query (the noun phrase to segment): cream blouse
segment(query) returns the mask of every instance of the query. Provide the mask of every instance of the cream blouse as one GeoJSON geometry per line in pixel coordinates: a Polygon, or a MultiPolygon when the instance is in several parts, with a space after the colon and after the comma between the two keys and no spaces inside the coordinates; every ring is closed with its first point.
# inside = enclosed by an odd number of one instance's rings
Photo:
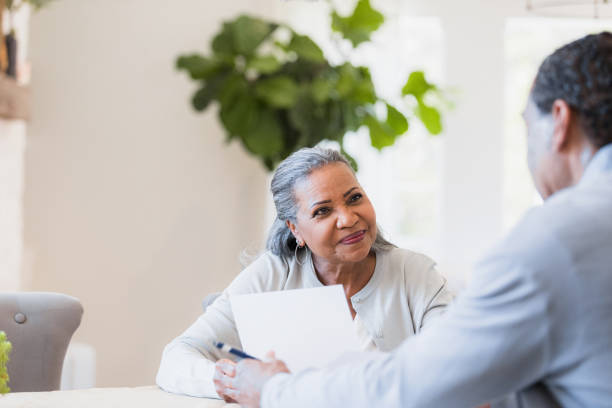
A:
{"type": "MultiPolygon", "coordinates": [[[[156,380],[157,384],[166,391],[194,396],[217,397],[212,380],[215,360],[228,357],[210,346],[212,339],[241,347],[229,300],[231,295],[317,287],[324,286],[318,279],[310,256],[305,258],[300,266],[294,259],[287,261],[267,251],[241,272],[225,290],[189,328],[165,347],[156,380]]],[[[405,339],[416,334],[433,319],[441,314],[446,306],[452,299],[452,295],[447,288],[446,279],[436,271],[434,262],[427,256],[404,249],[396,248],[390,250],[377,252],[375,270],[368,283],[357,293],[351,297],[352,306],[356,312],[355,325],[365,350],[391,351],[405,339]]]]}

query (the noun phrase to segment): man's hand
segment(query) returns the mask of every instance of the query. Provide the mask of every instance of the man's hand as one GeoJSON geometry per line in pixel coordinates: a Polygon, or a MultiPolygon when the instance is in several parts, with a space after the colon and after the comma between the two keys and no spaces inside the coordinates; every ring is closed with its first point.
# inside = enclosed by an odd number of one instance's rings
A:
{"type": "Polygon", "coordinates": [[[260,404],[261,392],[265,383],[275,374],[284,372],[289,373],[287,366],[280,360],[275,359],[274,353],[272,352],[267,354],[263,362],[251,359],[243,359],[237,364],[229,365],[221,360],[217,363],[219,376],[215,373],[214,381],[218,393],[228,402],[238,402],[241,406],[251,408],[258,408],[260,404]]]}

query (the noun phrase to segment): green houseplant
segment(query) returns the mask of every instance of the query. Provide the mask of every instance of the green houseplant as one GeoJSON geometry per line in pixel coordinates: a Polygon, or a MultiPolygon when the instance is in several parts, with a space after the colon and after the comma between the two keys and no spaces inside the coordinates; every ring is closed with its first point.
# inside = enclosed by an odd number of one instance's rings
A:
{"type": "MultiPolygon", "coordinates": [[[[228,141],[238,139],[249,152],[257,156],[269,170],[294,151],[302,147],[315,145],[323,140],[337,141],[345,154],[343,140],[345,134],[365,126],[369,131],[372,146],[378,149],[392,145],[398,137],[408,131],[408,118],[395,107],[378,96],[367,67],[355,66],[348,62],[332,65],[325,57],[320,47],[309,37],[296,32],[289,26],[245,15],[226,22],[212,41],[210,55],[193,54],[181,55],[176,62],[177,68],[186,71],[199,86],[191,101],[195,110],[203,111],[216,101],[219,106],[219,118],[226,131],[228,141]]],[[[332,29],[340,41],[349,41],[354,48],[370,40],[370,35],[384,23],[384,15],[371,7],[369,0],[358,0],[352,14],[343,17],[332,8],[332,29]]],[[[412,98],[415,108],[412,113],[423,122],[432,135],[442,131],[439,109],[426,103],[428,94],[438,92],[438,88],[427,81],[422,71],[412,72],[401,92],[412,98]]]]}
{"type": "Polygon", "coordinates": [[[7,384],[9,380],[9,378],[6,365],[9,359],[9,354],[12,348],[11,343],[7,340],[6,335],[4,331],[0,331],[0,394],[5,394],[11,391],[7,384]]]}

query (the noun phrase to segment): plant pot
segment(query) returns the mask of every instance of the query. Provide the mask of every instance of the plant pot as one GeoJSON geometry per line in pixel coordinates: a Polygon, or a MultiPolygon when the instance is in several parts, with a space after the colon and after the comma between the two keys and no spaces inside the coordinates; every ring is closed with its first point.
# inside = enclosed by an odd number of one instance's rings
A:
{"type": "Polygon", "coordinates": [[[5,36],[5,43],[8,63],[6,71],[7,76],[14,78],[16,78],[17,70],[17,41],[13,32],[5,36]]]}

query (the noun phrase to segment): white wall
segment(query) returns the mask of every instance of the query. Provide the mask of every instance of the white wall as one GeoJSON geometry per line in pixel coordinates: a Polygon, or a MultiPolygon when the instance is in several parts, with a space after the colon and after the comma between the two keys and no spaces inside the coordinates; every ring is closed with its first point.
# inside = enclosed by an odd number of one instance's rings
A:
{"type": "Polygon", "coordinates": [[[0,290],[7,291],[18,290],[21,282],[20,273],[23,245],[23,209],[24,167],[25,135],[25,121],[7,120],[0,119],[0,290]]]}
{"type": "Polygon", "coordinates": [[[243,248],[262,239],[266,175],[261,165],[235,145],[227,147],[214,111],[196,115],[188,104],[195,85],[173,67],[178,54],[207,48],[212,34],[219,29],[222,20],[246,11],[261,10],[258,0],[219,2],[196,0],[61,0],[32,16],[30,46],[32,67],[33,118],[29,128],[26,160],[24,289],[59,291],[81,298],[86,313],[74,339],[96,347],[98,386],[152,385],[163,346],[192,322],[200,312],[201,298],[224,287],[239,270],[238,256],[243,248]]]}
{"type": "MultiPolygon", "coordinates": [[[[0,290],[13,291],[18,290],[21,286],[21,272],[23,249],[23,208],[24,168],[27,126],[25,120],[9,120],[0,118],[0,290]]],[[[17,54],[18,66],[23,66],[27,57],[28,39],[28,30],[30,11],[28,7],[22,7],[19,11],[14,13],[12,17],[12,25],[19,45],[17,54]]],[[[27,66],[17,72],[17,80],[20,85],[24,85],[28,82],[27,66]]],[[[5,11],[2,15],[4,31],[9,25],[9,14],[5,11]]]]}

